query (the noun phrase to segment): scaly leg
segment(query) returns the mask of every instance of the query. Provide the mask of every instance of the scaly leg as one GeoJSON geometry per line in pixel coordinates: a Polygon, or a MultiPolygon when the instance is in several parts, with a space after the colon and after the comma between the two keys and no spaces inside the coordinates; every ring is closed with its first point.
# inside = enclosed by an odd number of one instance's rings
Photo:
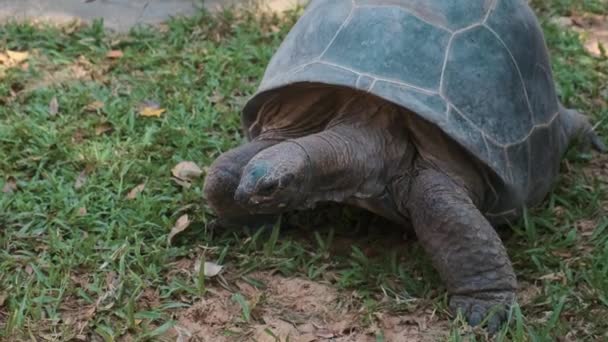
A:
{"type": "Polygon", "coordinates": [[[502,242],[494,229],[477,208],[466,191],[445,174],[431,167],[416,166],[416,176],[412,180],[410,191],[404,206],[411,218],[417,235],[424,248],[431,257],[451,296],[450,307],[453,312],[461,312],[472,326],[480,324],[496,305],[497,312],[488,318],[488,331],[495,332],[506,319],[508,311],[515,299],[516,279],[512,266],[502,242]]]}

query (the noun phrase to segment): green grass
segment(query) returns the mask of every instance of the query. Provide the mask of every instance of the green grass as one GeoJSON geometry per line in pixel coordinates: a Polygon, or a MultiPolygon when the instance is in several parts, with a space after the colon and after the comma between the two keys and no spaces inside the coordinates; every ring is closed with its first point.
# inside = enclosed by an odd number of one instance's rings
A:
{"type": "MultiPolygon", "coordinates": [[[[414,241],[390,245],[400,235],[393,229],[352,232],[362,217],[360,211],[337,208],[341,218],[320,224],[314,214],[295,217],[305,229],[262,231],[211,232],[206,225],[212,218],[202,199],[202,178],[186,189],[171,180],[171,168],[181,161],[190,160],[204,167],[222,152],[242,142],[238,114],[246,97],[252,94],[271,55],[297,17],[297,12],[281,19],[267,15],[226,13],[213,17],[204,13],[192,19],[175,19],[162,29],[141,28],[119,37],[105,33],[101,22],[88,27],[52,28],[18,24],[0,25],[0,46],[30,53],[27,68],[9,69],[0,81],[0,183],[15,180],[18,188],[13,194],[0,193],[0,303],[0,339],[13,340],[37,337],[61,341],[83,335],[112,340],[127,336],[142,340],[159,338],[173,324],[174,312],[198,300],[214,280],[180,271],[175,262],[184,258],[216,261],[229,267],[227,280],[243,278],[252,270],[273,269],[286,275],[299,274],[315,280],[330,279],[338,286],[358,292],[371,324],[374,310],[409,312],[427,306],[438,308],[438,314],[447,317],[444,291],[426,256],[414,241]],[[167,235],[178,217],[187,213],[193,221],[189,229],[168,246],[167,235]],[[138,117],[138,104],[152,100],[167,110],[160,118],[138,117]],[[146,189],[134,200],[126,199],[128,192],[143,182],[146,189]],[[59,103],[58,115],[49,115],[49,104],[54,97],[59,103]],[[122,50],[123,59],[105,58],[109,50],[122,50]],[[85,184],[77,188],[74,184],[84,170],[87,175],[85,184]],[[150,293],[157,297],[158,306],[144,305],[150,293]],[[94,100],[104,102],[103,109],[86,109],[94,100]],[[83,78],[63,77],[69,70],[83,73],[83,78]],[[113,128],[98,135],[100,127],[113,128]],[[393,299],[382,301],[385,292],[393,299]],[[72,323],[83,319],[82,327],[72,323]]],[[[582,340],[608,339],[608,204],[606,185],[589,176],[590,155],[573,150],[567,155],[557,187],[541,207],[533,209],[523,221],[503,235],[521,282],[539,292],[534,300],[513,311],[512,325],[500,335],[507,340],[545,341],[567,336],[582,340]]],[[[538,4],[551,53],[560,97],[566,105],[579,108],[600,122],[599,132],[608,136],[608,60],[589,57],[575,33],[550,25],[547,15],[564,14],[571,10],[606,11],[601,2],[553,0],[538,4]]],[[[243,316],[252,319],[247,303],[239,293],[233,299],[243,306],[243,316]]],[[[462,331],[456,321],[452,338],[457,341],[462,331]]]]}

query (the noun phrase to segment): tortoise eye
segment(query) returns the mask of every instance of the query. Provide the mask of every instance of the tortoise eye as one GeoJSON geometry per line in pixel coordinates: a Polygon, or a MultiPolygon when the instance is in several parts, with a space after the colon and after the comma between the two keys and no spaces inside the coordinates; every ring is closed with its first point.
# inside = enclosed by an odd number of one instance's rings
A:
{"type": "Polygon", "coordinates": [[[269,196],[273,194],[277,190],[279,185],[278,182],[271,182],[269,183],[265,183],[260,186],[258,191],[258,195],[263,196],[269,196]]]}
{"type": "Polygon", "coordinates": [[[295,175],[294,175],[290,173],[283,176],[280,181],[280,185],[283,187],[286,187],[290,185],[295,179],[295,175]]]}

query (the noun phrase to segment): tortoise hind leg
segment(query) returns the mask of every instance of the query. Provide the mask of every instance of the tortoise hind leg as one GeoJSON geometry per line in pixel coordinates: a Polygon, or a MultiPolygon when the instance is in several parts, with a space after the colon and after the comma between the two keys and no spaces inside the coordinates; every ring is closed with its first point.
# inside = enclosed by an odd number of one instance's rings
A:
{"type": "Polygon", "coordinates": [[[580,140],[585,148],[588,149],[590,145],[596,150],[603,153],[608,152],[606,145],[596,133],[587,116],[584,115],[574,110],[561,107],[560,110],[560,115],[562,119],[562,124],[566,132],[568,144],[573,140],[580,140]]]}
{"type": "Polygon", "coordinates": [[[263,150],[280,142],[280,140],[255,140],[253,141],[228,151],[219,156],[211,165],[206,177],[203,192],[207,203],[218,217],[212,226],[227,228],[235,226],[249,225],[260,226],[274,223],[275,217],[270,215],[249,215],[248,212],[234,201],[234,194],[239,184],[244,166],[257,154],[263,150]]]}
{"type": "MultiPolygon", "coordinates": [[[[415,176],[411,181],[409,192],[402,195],[406,199],[400,206],[411,218],[418,239],[432,260],[447,288],[450,297],[450,310],[455,313],[461,312],[471,326],[479,325],[487,316],[487,330],[492,333],[497,331],[506,320],[508,311],[515,300],[516,278],[505,248],[495,230],[474,204],[466,190],[444,173],[433,168],[419,165],[415,176]]],[[[401,188],[402,192],[409,191],[401,188]]]]}

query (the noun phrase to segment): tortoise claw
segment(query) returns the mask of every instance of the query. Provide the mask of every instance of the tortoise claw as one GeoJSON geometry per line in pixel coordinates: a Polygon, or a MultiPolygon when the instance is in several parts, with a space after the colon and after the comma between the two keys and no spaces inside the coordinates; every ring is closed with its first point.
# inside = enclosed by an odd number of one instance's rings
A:
{"type": "Polygon", "coordinates": [[[515,293],[508,291],[502,292],[473,294],[468,296],[462,295],[453,296],[450,301],[450,309],[455,313],[461,313],[469,325],[473,327],[479,326],[485,323],[486,331],[490,334],[494,334],[500,330],[503,325],[507,322],[508,314],[510,308],[514,301],[515,293]]]}

